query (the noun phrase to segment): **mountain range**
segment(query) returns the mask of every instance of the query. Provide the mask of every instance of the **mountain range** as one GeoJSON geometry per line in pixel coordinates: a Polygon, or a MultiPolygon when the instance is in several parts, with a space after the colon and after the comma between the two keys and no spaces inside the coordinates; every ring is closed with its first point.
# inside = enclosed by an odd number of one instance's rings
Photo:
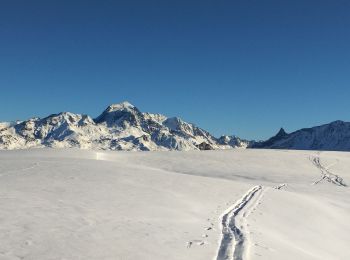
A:
{"type": "Polygon", "coordinates": [[[24,121],[18,121],[9,123],[5,122],[0,123],[0,149],[18,149],[44,147],[55,147],[59,148],[72,147],[87,149],[140,151],[173,150],[207,150],[241,148],[290,149],[317,150],[329,150],[350,151],[350,124],[342,121],[336,121],[325,125],[303,129],[287,134],[283,128],[273,137],[265,141],[248,141],[233,135],[216,138],[207,131],[177,117],[167,117],[161,114],[144,113],[128,101],[108,106],[99,116],[94,119],[87,115],[65,112],[50,115],[44,118],[34,118],[24,121]]]}
{"type": "Polygon", "coordinates": [[[37,147],[74,147],[86,149],[118,150],[137,151],[164,150],[200,150],[223,149],[242,147],[247,147],[249,142],[234,136],[224,136],[216,138],[206,131],[177,117],[173,117],[169,118],[160,114],[143,113],[135,106],[127,102],[110,105],[106,109],[101,115],[94,119],[86,115],[76,114],[68,112],[57,113],[44,118],[32,118],[26,121],[11,123],[0,123],[0,149],[17,149],[37,147]]]}

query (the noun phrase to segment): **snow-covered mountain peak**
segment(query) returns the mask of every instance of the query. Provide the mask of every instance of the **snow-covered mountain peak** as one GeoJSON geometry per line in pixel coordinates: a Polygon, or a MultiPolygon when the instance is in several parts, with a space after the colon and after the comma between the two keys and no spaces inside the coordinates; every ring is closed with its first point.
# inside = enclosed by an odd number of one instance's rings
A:
{"type": "Polygon", "coordinates": [[[116,111],[125,110],[133,109],[136,107],[127,101],[124,101],[124,102],[113,104],[112,104],[106,109],[108,112],[112,112],[116,111]]]}
{"type": "Polygon", "coordinates": [[[143,118],[143,114],[134,106],[128,102],[124,102],[110,105],[106,109],[102,114],[95,119],[96,124],[97,123],[103,123],[107,124],[108,127],[120,127],[124,128],[130,126],[130,125],[135,126],[140,125],[141,122],[143,118]]]}

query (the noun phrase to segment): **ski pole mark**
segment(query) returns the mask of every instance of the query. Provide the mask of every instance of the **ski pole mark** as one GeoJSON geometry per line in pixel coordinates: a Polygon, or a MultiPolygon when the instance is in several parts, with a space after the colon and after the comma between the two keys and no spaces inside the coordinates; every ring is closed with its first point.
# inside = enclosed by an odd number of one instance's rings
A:
{"type": "Polygon", "coordinates": [[[188,241],[187,244],[187,248],[191,248],[194,244],[200,246],[202,246],[206,244],[206,242],[202,240],[190,240],[192,241],[188,241]]]}
{"type": "Polygon", "coordinates": [[[284,183],[283,183],[281,184],[280,184],[276,186],[272,187],[275,189],[280,190],[288,185],[284,183]]]}
{"type": "MultiPolygon", "coordinates": [[[[244,243],[246,239],[246,235],[238,226],[236,222],[238,214],[242,211],[245,206],[250,202],[256,193],[262,190],[262,186],[256,186],[251,189],[239,200],[233,206],[226,210],[221,217],[220,223],[222,232],[221,239],[216,258],[216,260],[242,260],[244,252],[244,243]]],[[[242,218],[247,218],[245,212],[242,216],[242,218]]]]}

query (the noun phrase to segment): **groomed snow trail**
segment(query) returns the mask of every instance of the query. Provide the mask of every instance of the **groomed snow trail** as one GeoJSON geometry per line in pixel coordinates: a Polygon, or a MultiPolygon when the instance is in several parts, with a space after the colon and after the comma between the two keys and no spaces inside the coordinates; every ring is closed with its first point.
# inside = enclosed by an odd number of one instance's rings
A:
{"type": "Polygon", "coordinates": [[[262,186],[259,185],[252,188],[239,200],[231,207],[224,212],[220,219],[221,233],[221,239],[218,251],[217,253],[216,260],[242,260],[244,255],[245,247],[245,243],[247,236],[242,229],[242,225],[238,226],[237,222],[246,223],[246,221],[238,221],[238,218],[246,218],[249,212],[242,212],[255,196],[257,192],[261,192],[262,186]]]}

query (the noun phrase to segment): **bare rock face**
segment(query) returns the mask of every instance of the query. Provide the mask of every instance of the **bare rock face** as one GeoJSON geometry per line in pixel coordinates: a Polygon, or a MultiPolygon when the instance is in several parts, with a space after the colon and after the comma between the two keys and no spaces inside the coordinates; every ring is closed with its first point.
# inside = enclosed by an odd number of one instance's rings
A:
{"type": "Polygon", "coordinates": [[[214,150],[214,149],[210,144],[203,142],[197,146],[199,150],[214,150]]]}

